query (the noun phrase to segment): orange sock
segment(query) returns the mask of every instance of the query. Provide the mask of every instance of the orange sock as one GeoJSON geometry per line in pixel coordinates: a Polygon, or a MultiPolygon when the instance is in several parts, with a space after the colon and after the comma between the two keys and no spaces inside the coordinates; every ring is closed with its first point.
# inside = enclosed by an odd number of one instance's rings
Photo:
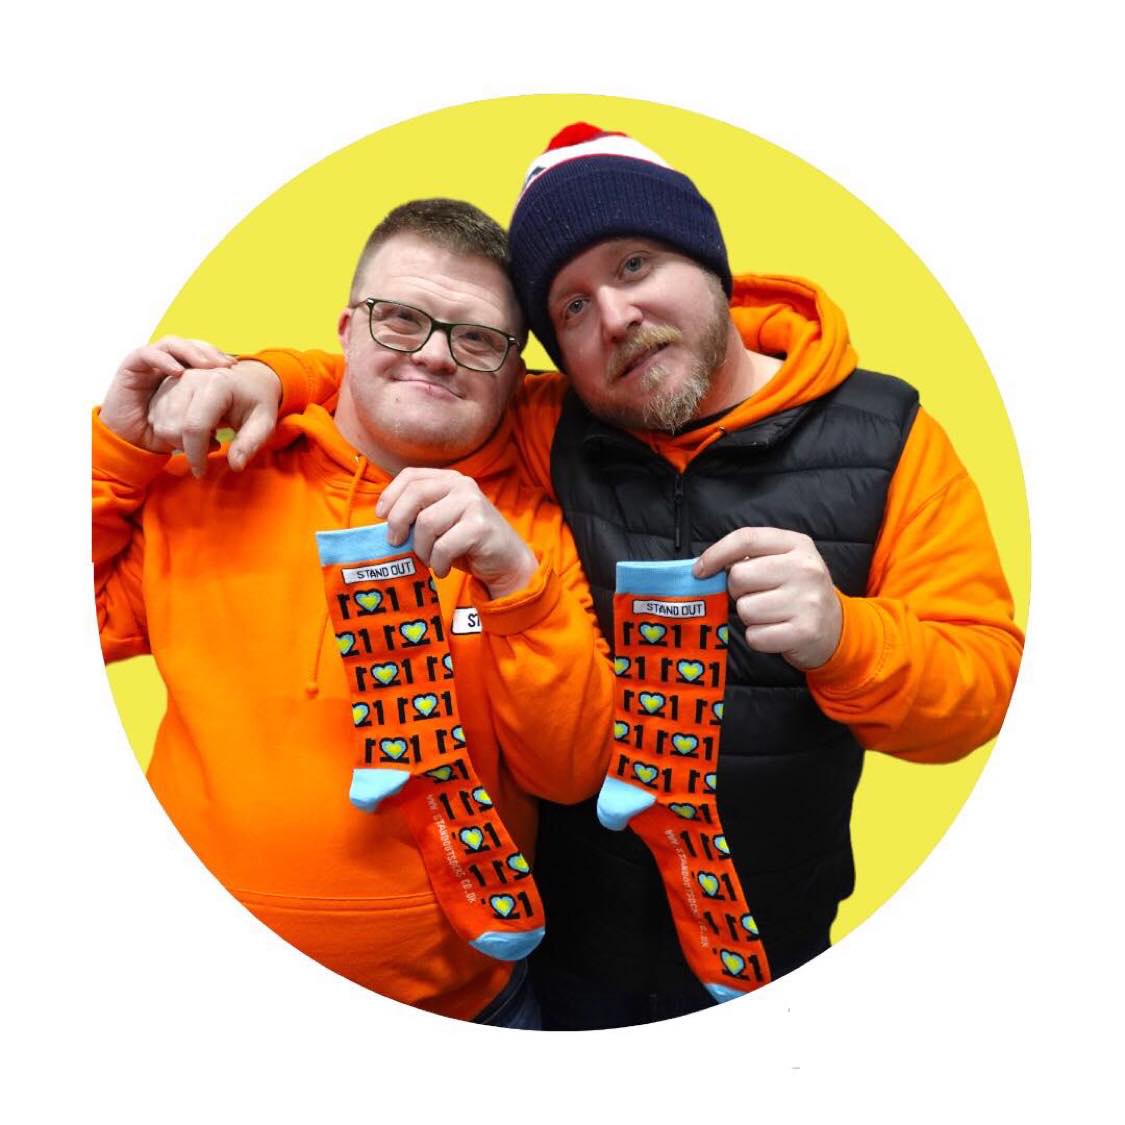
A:
{"type": "Polygon", "coordinates": [[[703,581],[692,576],[693,559],[662,563],[618,563],[614,606],[617,703],[614,733],[617,749],[598,799],[598,816],[603,825],[617,831],[628,825],[650,848],[662,876],[681,946],[691,969],[717,1001],[725,1001],[768,983],[770,976],[764,948],[731,859],[715,801],[719,740],[725,683],[728,606],[725,572],[703,581]]]}
{"type": "Polygon", "coordinates": [[[477,950],[502,960],[522,960],[544,936],[542,905],[527,862],[514,843],[474,770],[458,715],[451,657],[444,633],[438,600],[428,569],[411,551],[412,537],[397,549],[387,545],[386,524],[316,533],[329,609],[351,690],[352,717],[362,752],[353,776],[349,799],[366,812],[392,800],[402,809],[424,860],[434,893],[454,929],[477,950]]]}

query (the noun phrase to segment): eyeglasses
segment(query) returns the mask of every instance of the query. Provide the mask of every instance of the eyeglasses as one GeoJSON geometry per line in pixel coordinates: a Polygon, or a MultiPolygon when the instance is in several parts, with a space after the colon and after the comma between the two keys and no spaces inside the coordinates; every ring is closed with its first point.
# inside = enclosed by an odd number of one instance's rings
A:
{"type": "Polygon", "coordinates": [[[477,372],[494,373],[502,367],[513,345],[519,350],[520,342],[514,337],[497,329],[479,324],[443,322],[414,307],[398,302],[369,297],[351,308],[367,305],[369,312],[369,330],[374,342],[388,349],[405,353],[417,352],[424,347],[435,330],[445,333],[451,357],[458,365],[477,372]]]}

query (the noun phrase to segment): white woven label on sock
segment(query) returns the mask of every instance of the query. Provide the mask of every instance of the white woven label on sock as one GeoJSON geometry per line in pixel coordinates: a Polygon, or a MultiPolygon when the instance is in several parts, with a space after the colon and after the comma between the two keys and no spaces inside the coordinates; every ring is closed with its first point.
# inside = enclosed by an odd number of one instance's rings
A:
{"type": "Polygon", "coordinates": [[[341,571],[345,583],[350,584],[359,582],[382,581],[400,577],[414,575],[416,570],[413,558],[410,555],[376,564],[355,568],[346,568],[341,571]]]}
{"type": "Polygon", "coordinates": [[[706,616],[705,604],[702,600],[687,602],[671,602],[635,599],[632,604],[632,614],[645,614],[673,618],[694,618],[706,616]]]}

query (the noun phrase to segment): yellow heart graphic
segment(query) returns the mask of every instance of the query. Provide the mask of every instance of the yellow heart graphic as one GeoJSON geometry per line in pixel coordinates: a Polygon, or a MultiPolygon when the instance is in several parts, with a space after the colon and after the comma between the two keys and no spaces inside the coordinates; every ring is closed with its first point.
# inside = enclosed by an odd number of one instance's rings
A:
{"type": "Polygon", "coordinates": [[[336,641],[340,655],[347,655],[351,650],[355,643],[355,634],[348,632],[336,635],[336,641]]]}
{"type": "Polygon", "coordinates": [[[698,745],[698,737],[691,735],[677,732],[672,735],[672,742],[674,751],[682,755],[692,754],[698,745]]]}
{"type": "Polygon", "coordinates": [[[640,763],[634,763],[633,767],[633,771],[636,776],[646,784],[651,784],[658,775],[659,771],[657,767],[640,763]]]}
{"type": "Polygon", "coordinates": [[[371,670],[372,676],[381,684],[385,686],[390,683],[397,677],[399,669],[397,664],[393,663],[387,663],[385,664],[372,665],[371,670]]]}
{"type": "Polygon", "coordinates": [[[677,671],[683,679],[689,682],[693,682],[701,677],[704,671],[704,665],[698,661],[693,661],[681,660],[677,662],[677,671]]]}
{"type": "Polygon", "coordinates": [[[407,743],[405,739],[399,738],[392,739],[381,739],[379,745],[380,751],[389,758],[393,760],[397,760],[404,756],[407,750],[407,743]]]}
{"type": "Polygon", "coordinates": [[[472,792],[473,797],[482,807],[491,807],[493,803],[488,793],[484,787],[477,787],[472,792]]]}
{"type": "Polygon", "coordinates": [[[366,720],[370,710],[368,705],[364,703],[357,703],[352,705],[352,711],[353,723],[356,727],[362,725],[366,720]]]}
{"type": "Polygon", "coordinates": [[[615,675],[620,676],[624,675],[629,669],[631,662],[628,657],[615,657],[614,662],[614,667],[615,675]]]}
{"type": "Polygon", "coordinates": [[[382,592],[375,590],[370,591],[357,591],[354,595],[354,599],[364,611],[369,613],[377,609],[383,600],[382,592]]]}
{"type": "Polygon", "coordinates": [[[639,696],[639,701],[642,707],[647,713],[652,714],[658,713],[664,705],[666,700],[664,695],[660,693],[641,692],[639,696]]]}
{"type": "Polygon", "coordinates": [[[697,876],[697,880],[706,897],[716,897],[720,885],[719,880],[714,874],[709,872],[700,872],[697,876]]]}
{"type": "Polygon", "coordinates": [[[639,631],[642,637],[647,643],[654,644],[658,643],[665,635],[667,630],[665,625],[657,624],[652,624],[646,622],[639,625],[639,631]]]}
{"type": "Polygon", "coordinates": [[[614,722],[613,732],[615,740],[624,740],[628,735],[630,730],[628,723],[618,720],[614,722]]]}
{"type": "Polygon", "coordinates": [[[432,694],[425,694],[412,697],[412,703],[417,713],[424,717],[428,717],[434,712],[438,705],[438,699],[436,695],[432,694]]]}
{"type": "Polygon", "coordinates": [[[462,829],[459,833],[459,837],[462,843],[471,851],[476,851],[481,848],[484,839],[482,831],[477,827],[462,829]]]}
{"type": "Polygon", "coordinates": [[[745,966],[745,961],[740,955],[724,949],[720,951],[720,957],[726,970],[733,976],[740,976],[745,966]]]}
{"type": "Polygon", "coordinates": [[[527,874],[530,870],[529,864],[522,853],[516,853],[506,859],[508,866],[514,870],[522,874],[527,874]]]}
{"type": "Polygon", "coordinates": [[[515,899],[510,895],[494,895],[489,898],[490,904],[498,916],[505,919],[511,915],[515,907],[515,899]]]}
{"type": "Polygon", "coordinates": [[[427,626],[425,622],[420,620],[414,620],[400,625],[399,630],[403,637],[411,644],[418,644],[425,636],[427,630],[427,626]]]}

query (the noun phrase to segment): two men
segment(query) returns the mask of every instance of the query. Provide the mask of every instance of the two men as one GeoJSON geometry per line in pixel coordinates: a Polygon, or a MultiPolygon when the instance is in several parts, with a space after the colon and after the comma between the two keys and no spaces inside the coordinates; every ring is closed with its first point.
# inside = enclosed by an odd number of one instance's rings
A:
{"type": "MultiPolygon", "coordinates": [[[[513,434],[525,472],[559,499],[576,539],[604,635],[611,638],[615,566],[621,560],[691,559],[700,578],[726,570],[732,609],[716,800],[734,865],[751,904],[775,978],[825,950],[838,904],[854,887],[849,817],[865,748],[929,763],[960,758],[999,730],[1018,668],[1022,639],[979,496],[947,439],[907,383],[858,369],[842,314],[815,285],[793,278],[731,275],[718,221],[691,181],[631,139],[578,124],[562,131],[532,164],[513,215],[510,234],[515,288],[532,328],[566,377],[529,378],[516,395],[513,434]]],[[[543,805],[535,869],[552,924],[532,963],[547,1028],[624,1026],[693,1011],[712,1002],[681,954],[656,865],[635,835],[601,828],[592,801],[571,807],[543,805]]],[[[331,356],[264,354],[291,396],[329,394],[340,368],[331,356]]]]}
{"type": "MultiPolygon", "coordinates": [[[[272,447],[239,479],[227,469],[193,481],[148,417],[160,381],[191,367],[224,367],[230,360],[196,341],[168,340],[128,356],[94,419],[94,561],[100,632],[107,661],[151,651],[169,692],[148,777],[171,818],[201,859],[240,901],[292,944],[338,972],[393,998],[450,1016],[512,1026],[535,1026],[524,967],[477,952],[452,927],[402,804],[390,801],[368,816],[348,803],[358,720],[340,638],[329,625],[316,533],[386,520],[389,545],[401,547],[413,527],[413,551],[432,572],[449,651],[437,675],[454,683],[461,718],[452,738],[468,747],[481,784],[473,793],[481,811],[495,806],[520,851],[533,851],[537,797],[566,803],[594,794],[604,775],[612,696],[611,675],[571,539],[556,506],[517,476],[506,403],[525,373],[519,353],[525,325],[506,275],[507,239],[493,221],[470,205],[441,200],[404,205],[376,228],[362,254],[338,328],[346,365],[333,415],[316,405],[286,418],[272,447]]],[[[260,421],[247,405],[228,419],[252,431],[260,421]]],[[[528,865],[512,854],[508,876],[522,878],[528,865]]],[[[369,676],[386,666],[374,652],[369,676]]]]}

